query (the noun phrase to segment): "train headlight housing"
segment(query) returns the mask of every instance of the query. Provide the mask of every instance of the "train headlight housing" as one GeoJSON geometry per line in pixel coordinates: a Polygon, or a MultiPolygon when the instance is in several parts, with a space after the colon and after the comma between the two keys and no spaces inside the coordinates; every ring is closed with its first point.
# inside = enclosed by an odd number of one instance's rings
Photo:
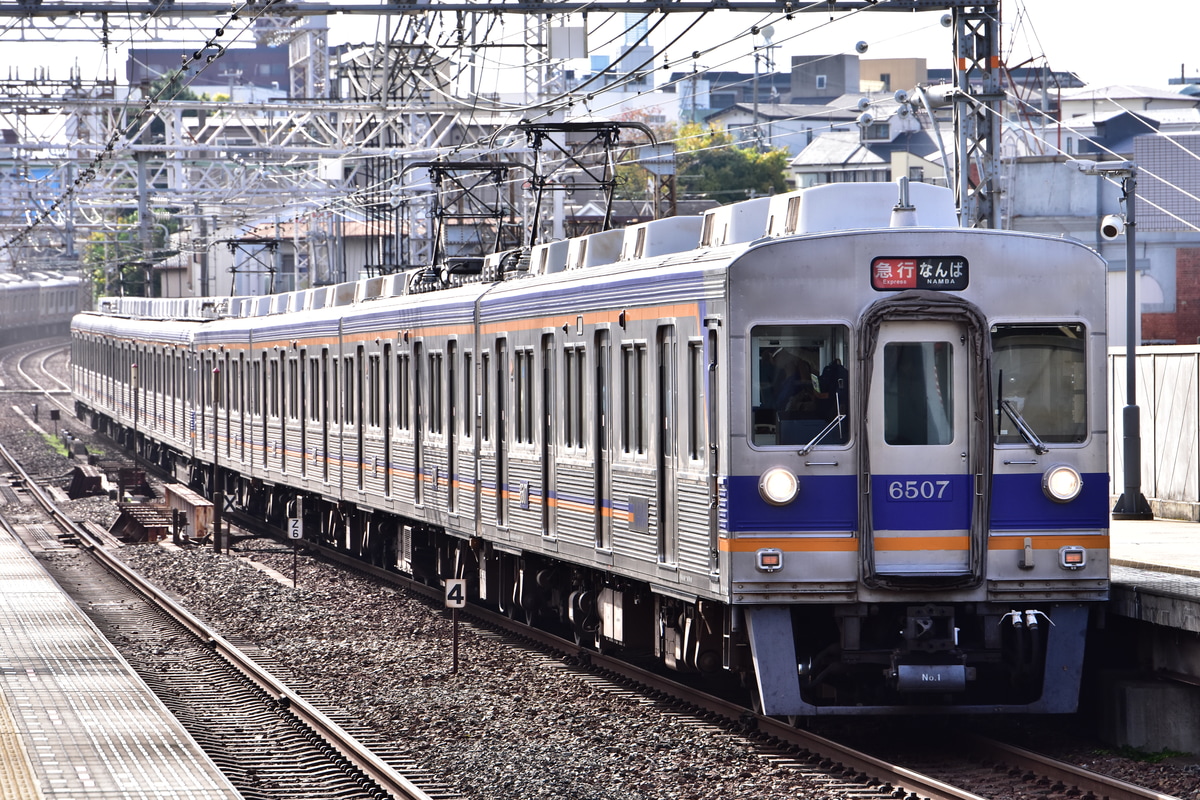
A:
{"type": "Polygon", "coordinates": [[[1078,471],[1068,465],[1057,465],[1050,468],[1043,474],[1042,485],[1043,491],[1048,498],[1059,503],[1066,503],[1072,501],[1080,494],[1083,484],[1081,476],[1078,471]]]}
{"type": "Polygon", "coordinates": [[[772,467],[761,475],[759,483],[759,492],[763,499],[772,505],[781,506],[791,503],[797,497],[799,486],[797,476],[789,469],[782,467],[772,467]]]}

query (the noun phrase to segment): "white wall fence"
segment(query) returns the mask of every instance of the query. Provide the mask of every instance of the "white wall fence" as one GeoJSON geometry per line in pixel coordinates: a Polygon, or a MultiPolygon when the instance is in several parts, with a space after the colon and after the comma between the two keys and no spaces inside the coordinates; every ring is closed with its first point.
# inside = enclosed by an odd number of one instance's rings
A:
{"type": "MultiPolygon", "coordinates": [[[[1200,346],[1153,346],[1138,348],[1136,358],[1136,398],[1140,413],[1142,493],[1157,517],[1200,522],[1200,441],[1198,435],[1200,415],[1200,346]]],[[[1110,350],[1108,355],[1109,391],[1110,491],[1114,504],[1124,488],[1122,411],[1126,403],[1126,356],[1124,348],[1110,350]]]]}

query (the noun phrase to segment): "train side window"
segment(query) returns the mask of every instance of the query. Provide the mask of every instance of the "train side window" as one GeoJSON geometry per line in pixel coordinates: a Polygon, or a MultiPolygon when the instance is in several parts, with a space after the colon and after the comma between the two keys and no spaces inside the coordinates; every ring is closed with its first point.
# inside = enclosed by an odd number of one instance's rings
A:
{"type": "Polygon", "coordinates": [[[534,439],[533,412],[533,384],[535,367],[532,349],[524,349],[514,352],[515,369],[514,426],[515,442],[533,444],[534,439]]]}
{"type": "Polygon", "coordinates": [[[998,324],[991,327],[992,347],[992,384],[996,407],[992,409],[997,444],[1027,444],[1014,416],[1019,416],[1024,423],[1043,443],[1081,443],[1087,439],[1087,333],[1082,323],[1056,324],[998,324]]]}
{"type": "Polygon", "coordinates": [[[443,422],[443,378],[442,374],[443,366],[443,355],[439,350],[429,353],[429,411],[428,415],[429,421],[428,430],[432,433],[441,433],[443,422]]]}
{"type": "Polygon", "coordinates": [[[646,383],[647,349],[644,343],[622,345],[621,353],[622,388],[624,396],[622,404],[622,442],[623,452],[633,454],[641,454],[646,452],[647,445],[645,424],[646,408],[646,383]]]}
{"type": "MultiPolygon", "coordinates": [[[[839,413],[849,415],[849,327],[837,324],[812,325],[759,325],[751,329],[750,388],[750,416],[751,442],[757,446],[795,446],[809,444],[839,413]]],[[[822,446],[847,444],[849,438],[849,425],[844,421],[820,440],[822,446]]]]}
{"type": "Polygon", "coordinates": [[[581,346],[572,346],[564,349],[564,378],[563,395],[561,399],[563,414],[564,445],[570,448],[585,449],[584,426],[584,371],[586,360],[586,350],[581,346]]]}
{"type": "Polygon", "coordinates": [[[298,420],[298,414],[299,404],[298,400],[299,390],[299,364],[296,358],[288,358],[287,393],[287,414],[289,419],[294,420],[298,420]]]}

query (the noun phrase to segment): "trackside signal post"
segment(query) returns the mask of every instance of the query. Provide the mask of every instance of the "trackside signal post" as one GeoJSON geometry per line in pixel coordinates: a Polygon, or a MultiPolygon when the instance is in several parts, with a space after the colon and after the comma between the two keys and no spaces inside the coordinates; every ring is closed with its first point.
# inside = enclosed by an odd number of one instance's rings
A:
{"type": "Polygon", "coordinates": [[[465,607],[466,593],[466,581],[462,579],[447,579],[445,586],[445,606],[451,609],[453,634],[452,635],[452,667],[451,674],[457,674],[458,668],[458,657],[459,609],[465,607]]]}

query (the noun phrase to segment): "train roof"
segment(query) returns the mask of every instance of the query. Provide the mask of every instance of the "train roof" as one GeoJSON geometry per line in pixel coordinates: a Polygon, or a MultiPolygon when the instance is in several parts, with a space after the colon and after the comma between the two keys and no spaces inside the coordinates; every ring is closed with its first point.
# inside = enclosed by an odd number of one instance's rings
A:
{"type": "Polygon", "coordinates": [[[334,333],[344,317],[351,326],[371,328],[381,315],[397,326],[416,325],[436,311],[440,320],[456,311],[469,315],[477,300],[484,310],[522,313],[522,305],[536,305],[538,288],[570,280],[586,294],[589,282],[612,301],[612,292],[628,293],[632,302],[656,295],[695,291],[707,272],[718,272],[747,250],[780,239],[902,227],[957,229],[958,220],[951,189],[903,180],[893,183],[829,184],[713,208],[698,216],[661,219],[568,240],[540,243],[528,251],[509,251],[478,259],[479,272],[469,275],[426,268],[274,295],[163,299],[102,297],[94,313],[131,319],[192,321],[216,331],[242,327],[236,320],[254,319],[255,337],[266,331],[283,338],[294,324],[326,324],[334,333]],[[657,283],[644,277],[649,269],[655,272],[657,283]],[[354,316],[344,314],[347,306],[357,306],[354,316]],[[405,300],[419,294],[420,302],[405,300]]]}

